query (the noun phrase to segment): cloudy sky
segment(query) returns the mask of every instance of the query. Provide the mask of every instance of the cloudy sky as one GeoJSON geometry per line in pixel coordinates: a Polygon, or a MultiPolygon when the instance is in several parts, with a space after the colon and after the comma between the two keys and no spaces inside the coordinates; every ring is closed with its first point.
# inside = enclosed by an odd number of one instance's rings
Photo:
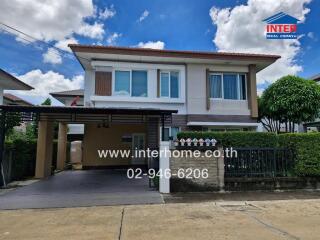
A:
{"type": "Polygon", "coordinates": [[[320,0],[183,0],[99,0],[2,0],[0,11],[0,67],[18,77],[25,82],[36,88],[30,93],[15,93],[25,99],[37,104],[47,97],[49,92],[77,89],[83,87],[83,71],[80,65],[70,52],[68,43],[145,47],[163,49],[244,52],[278,54],[283,58],[258,74],[258,89],[260,93],[269,84],[285,74],[294,74],[304,77],[309,77],[320,72],[320,29],[319,25],[320,7],[320,0]],[[285,12],[301,20],[298,29],[299,36],[298,40],[266,40],[264,34],[265,26],[262,20],[281,11],[285,12]]]}

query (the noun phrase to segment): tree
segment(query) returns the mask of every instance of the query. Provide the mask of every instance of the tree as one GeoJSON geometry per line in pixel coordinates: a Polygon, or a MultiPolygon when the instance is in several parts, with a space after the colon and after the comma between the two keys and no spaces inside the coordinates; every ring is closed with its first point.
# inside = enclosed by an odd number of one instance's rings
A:
{"type": "Polygon", "coordinates": [[[48,98],[40,105],[47,106],[51,106],[51,102],[52,103],[50,98],[48,98]]]}
{"type": "Polygon", "coordinates": [[[13,133],[13,128],[16,126],[20,126],[21,124],[21,114],[19,113],[8,112],[6,115],[5,128],[5,135],[8,136],[13,133]]]}
{"type": "MultiPolygon", "coordinates": [[[[37,121],[33,121],[30,126],[30,129],[28,129],[29,132],[27,133],[31,136],[33,135],[35,138],[38,134],[38,123],[37,121]]],[[[46,98],[41,104],[41,106],[51,106],[52,103],[50,98],[46,98]]]]}
{"type": "Polygon", "coordinates": [[[320,86],[313,81],[304,79],[296,76],[289,75],[279,79],[268,87],[263,93],[259,100],[259,120],[268,131],[275,132],[279,132],[281,124],[284,124],[287,132],[294,132],[294,128],[295,124],[299,124],[306,122],[314,121],[318,115],[320,107],[320,86]]]}

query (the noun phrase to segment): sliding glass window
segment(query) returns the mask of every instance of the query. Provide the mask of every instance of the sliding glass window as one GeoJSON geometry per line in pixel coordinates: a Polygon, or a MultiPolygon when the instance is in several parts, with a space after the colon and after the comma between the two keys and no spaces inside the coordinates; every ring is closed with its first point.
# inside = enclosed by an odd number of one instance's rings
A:
{"type": "Polygon", "coordinates": [[[115,83],[114,91],[114,95],[126,96],[141,97],[147,97],[148,87],[148,82],[147,71],[136,70],[128,71],[121,71],[117,70],[116,72],[115,70],[115,76],[114,85],[115,83]]]}
{"type": "Polygon", "coordinates": [[[114,89],[115,95],[129,96],[130,94],[130,71],[115,71],[115,91],[114,89]]]}
{"type": "Polygon", "coordinates": [[[160,82],[161,82],[160,86],[161,92],[160,90],[161,96],[162,97],[169,97],[169,85],[170,87],[169,83],[170,81],[169,72],[161,72],[160,77],[160,82]]]}
{"type": "Polygon", "coordinates": [[[163,97],[175,98],[179,98],[179,72],[175,71],[171,71],[165,72],[167,71],[162,71],[160,74],[160,96],[163,97]]]}
{"type": "Polygon", "coordinates": [[[147,78],[147,71],[132,71],[132,96],[139,97],[147,97],[147,91],[148,87],[147,78]]]}
{"type": "Polygon", "coordinates": [[[224,99],[234,99],[234,100],[238,99],[238,75],[234,74],[224,74],[223,77],[223,85],[224,99]]]}
{"type": "Polygon", "coordinates": [[[177,72],[170,72],[170,97],[173,98],[178,98],[179,96],[179,73],[177,72]]]}
{"type": "Polygon", "coordinates": [[[247,99],[246,84],[246,75],[244,74],[240,74],[239,77],[239,86],[240,100],[245,100],[247,99]]]}
{"type": "Polygon", "coordinates": [[[213,98],[217,99],[240,100],[245,100],[247,99],[246,80],[246,75],[244,74],[232,73],[212,73],[211,75],[210,73],[209,83],[209,87],[210,97],[213,98]]]}
{"type": "Polygon", "coordinates": [[[216,75],[210,75],[210,96],[213,98],[222,98],[222,75],[218,75],[214,74],[216,75]]]}

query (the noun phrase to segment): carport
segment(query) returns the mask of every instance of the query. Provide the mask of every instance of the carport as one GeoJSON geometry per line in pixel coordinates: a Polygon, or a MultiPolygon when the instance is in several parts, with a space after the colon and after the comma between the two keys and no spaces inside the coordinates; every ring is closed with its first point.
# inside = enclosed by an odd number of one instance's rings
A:
{"type": "MultiPolygon", "coordinates": [[[[94,180],[94,178],[83,178],[83,176],[92,176],[96,174],[101,176],[102,173],[109,174],[107,183],[103,189],[103,193],[109,193],[107,189],[114,190],[121,193],[121,189],[134,189],[138,190],[137,185],[131,183],[132,180],[125,181],[122,173],[109,170],[104,172],[94,171],[84,171],[77,174],[70,172],[63,172],[52,177],[48,178],[51,174],[53,143],[53,130],[54,122],[59,123],[57,157],[57,170],[64,170],[66,161],[67,127],[67,123],[82,123],[80,124],[95,123],[112,127],[112,124],[122,124],[126,125],[133,124],[146,124],[147,128],[147,133],[154,137],[153,141],[149,141],[147,147],[150,148],[159,148],[159,130],[161,125],[163,131],[165,125],[171,122],[172,113],[178,112],[174,110],[149,109],[105,108],[83,107],[67,107],[45,106],[0,106],[1,116],[0,153],[4,153],[5,127],[6,117],[9,115],[16,115],[20,116],[22,121],[38,121],[38,135],[36,161],[35,178],[44,180],[27,187],[22,192],[22,188],[20,193],[28,190],[37,192],[39,190],[51,189],[51,183],[54,183],[53,191],[69,192],[62,189],[67,186],[63,186],[65,181],[56,180],[65,177],[68,179],[74,179],[74,181],[87,179],[72,187],[78,186],[80,191],[89,191],[89,188],[81,188],[86,185],[88,179],[94,180]],[[113,181],[109,179],[113,177],[115,178],[123,179],[119,181],[113,181]],[[43,188],[37,188],[43,184],[47,186],[43,188]]],[[[103,185],[96,179],[106,180],[98,177],[90,184],[90,189],[97,189],[103,185]]],[[[147,179],[142,179],[140,183],[144,183],[146,187],[139,190],[145,189],[149,192],[147,179]]],[[[0,154],[0,163],[2,163],[3,158],[3,154],[0,154]]],[[[40,196],[39,192],[35,194],[30,194],[40,196]]]]}
{"type": "Polygon", "coordinates": [[[114,205],[149,204],[159,204],[164,202],[160,193],[148,187],[148,180],[146,176],[141,179],[128,179],[126,176],[126,170],[120,169],[104,169],[102,170],[63,171],[50,177],[34,183],[30,185],[19,188],[0,196],[0,209],[15,209],[38,208],[84,207],[91,206],[114,205]]]}

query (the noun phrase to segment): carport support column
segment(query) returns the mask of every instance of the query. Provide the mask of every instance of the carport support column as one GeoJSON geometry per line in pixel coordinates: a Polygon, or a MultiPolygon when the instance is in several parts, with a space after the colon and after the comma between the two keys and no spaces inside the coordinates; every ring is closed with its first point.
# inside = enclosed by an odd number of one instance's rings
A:
{"type": "Polygon", "coordinates": [[[161,141],[160,144],[159,165],[159,169],[161,172],[161,176],[159,180],[159,191],[162,193],[170,193],[170,178],[166,178],[165,175],[167,174],[165,174],[168,170],[166,169],[170,169],[169,147],[170,143],[169,141],[161,141]]]}
{"type": "Polygon", "coordinates": [[[39,121],[38,126],[38,135],[37,146],[36,165],[35,178],[45,178],[51,175],[52,158],[53,146],[53,122],[45,121],[39,121]]]}
{"type": "Polygon", "coordinates": [[[57,170],[64,170],[65,166],[67,150],[67,124],[65,123],[59,123],[58,139],[57,154],[57,170]]]}

